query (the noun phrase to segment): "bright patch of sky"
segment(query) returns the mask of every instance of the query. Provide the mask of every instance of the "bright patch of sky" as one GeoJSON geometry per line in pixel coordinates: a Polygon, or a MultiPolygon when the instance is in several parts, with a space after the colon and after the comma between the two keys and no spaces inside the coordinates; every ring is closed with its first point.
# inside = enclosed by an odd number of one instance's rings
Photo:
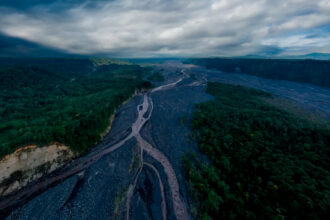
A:
{"type": "Polygon", "coordinates": [[[298,54],[317,52],[330,53],[330,0],[186,0],[114,0],[110,1],[102,0],[93,1],[83,0],[74,0],[70,1],[58,0],[45,1],[39,0],[13,0],[9,1],[0,1],[0,33],[8,37],[15,37],[47,47],[58,49],[70,53],[87,55],[104,54],[119,57],[183,56],[187,57],[224,56],[241,56],[251,54],[267,55],[298,54]]]}

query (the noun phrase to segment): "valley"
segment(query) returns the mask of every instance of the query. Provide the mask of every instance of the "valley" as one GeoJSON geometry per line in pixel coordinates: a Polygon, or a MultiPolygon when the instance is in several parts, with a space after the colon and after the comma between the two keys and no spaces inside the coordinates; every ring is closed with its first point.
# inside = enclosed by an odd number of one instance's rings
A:
{"type": "Polygon", "coordinates": [[[247,86],[263,90],[282,98],[288,99],[309,111],[318,112],[325,118],[329,118],[330,112],[330,90],[310,85],[277,80],[270,80],[242,74],[228,74],[191,65],[186,65],[176,62],[167,62],[156,67],[164,77],[165,81],[155,88],[135,96],[116,111],[115,118],[110,131],[99,144],[72,162],[38,181],[30,184],[17,193],[1,199],[0,204],[0,209],[2,216],[8,219],[152,219],[190,219],[190,203],[185,179],[182,166],[182,157],[193,151],[198,151],[197,144],[190,134],[190,122],[195,104],[213,99],[212,95],[205,93],[207,81],[214,81],[247,86]]]}

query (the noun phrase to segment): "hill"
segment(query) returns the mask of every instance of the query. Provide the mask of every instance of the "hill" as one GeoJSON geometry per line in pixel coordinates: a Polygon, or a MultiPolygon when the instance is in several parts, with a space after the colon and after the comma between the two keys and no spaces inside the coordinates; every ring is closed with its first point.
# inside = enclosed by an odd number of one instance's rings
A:
{"type": "Polygon", "coordinates": [[[232,58],[204,58],[200,59],[194,59],[190,60],[195,64],[204,66],[211,69],[215,69],[220,70],[225,72],[236,73],[243,73],[257,76],[267,78],[300,82],[305,83],[313,84],[326,87],[330,87],[330,61],[318,60],[301,60],[279,59],[254,59],[232,58]]]}
{"type": "Polygon", "coordinates": [[[200,156],[187,156],[184,160],[184,165],[193,201],[193,213],[199,219],[326,219],[330,214],[330,178],[330,150],[330,133],[328,129],[318,128],[311,124],[294,116],[287,112],[272,106],[262,100],[272,98],[270,94],[261,91],[248,88],[217,83],[208,83],[207,92],[215,96],[214,100],[197,105],[193,116],[192,123],[193,132],[198,142],[200,151],[207,156],[208,160],[202,160],[200,156]]]}
{"type": "Polygon", "coordinates": [[[82,152],[94,144],[100,139],[100,135],[109,125],[109,119],[116,107],[133,95],[136,90],[152,86],[147,82],[141,79],[148,70],[136,65],[123,65],[106,63],[105,65],[95,65],[91,59],[71,59],[67,58],[55,59],[48,58],[34,59],[22,59],[2,58],[0,62],[0,157],[12,152],[17,148],[23,145],[32,144],[44,145],[54,141],[65,144],[74,150],[82,152]]]}

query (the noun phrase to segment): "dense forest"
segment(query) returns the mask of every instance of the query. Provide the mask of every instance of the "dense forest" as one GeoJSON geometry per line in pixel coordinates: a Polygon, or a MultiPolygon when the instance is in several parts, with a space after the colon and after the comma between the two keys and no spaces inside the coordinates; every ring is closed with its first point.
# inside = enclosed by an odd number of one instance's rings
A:
{"type": "Polygon", "coordinates": [[[227,72],[238,73],[244,73],[261,77],[283,80],[286,80],[300,82],[313,84],[326,87],[330,87],[330,61],[320,60],[304,60],[272,59],[261,59],[215,58],[207,58],[205,59],[194,59],[190,60],[193,64],[201,65],[211,69],[216,69],[227,72]]]}
{"type": "Polygon", "coordinates": [[[161,73],[157,72],[152,73],[150,76],[149,75],[147,79],[151,81],[158,82],[162,82],[164,81],[164,77],[161,73]]]}
{"type": "Polygon", "coordinates": [[[18,59],[2,58],[0,62],[0,157],[12,152],[18,147],[27,144],[34,144],[43,145],[55,141],[66,144],[76,151],[82,152],[99,140],[101,134],[109,124],[109,118],[120,104],[134,94],[135,90],[152,87],[150,83],[141,79],[149,71],[137,65],[124,65],[114,64],[111,60],[99,59],[18,59]]]}
{"type": "Polygon", "coordinates": [[[195,153],[191,153],[184,158],[184,168],[192,198],[192,213],[199,219],[328,219],[330,215],[330,131],[313,125],[298,119],[293,115],[268,104],[263,100],[273,98],[268,93],[248,88],[217,83],[208,83],[207,92],[215,96],[214,100],[197,105],[192,119],[192,127],[194,136],[197,140],[201,153],[205,154],[206,158],[200,157],[195,153]]]}

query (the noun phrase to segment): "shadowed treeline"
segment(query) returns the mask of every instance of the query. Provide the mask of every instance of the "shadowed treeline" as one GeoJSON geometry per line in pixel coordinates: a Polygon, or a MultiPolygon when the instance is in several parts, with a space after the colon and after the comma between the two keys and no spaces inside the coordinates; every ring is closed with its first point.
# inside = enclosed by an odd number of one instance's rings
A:
{"type": "Polygon", "coordinates": [[[269,78],[273,79],[286,80],[307,83],[313,84],[326,87],[330,87],[330,61],[318,60],[304,60],[272,59],[262,59],[216,58],[207,58],[203,59],[192,59],[191,61],[196,64],[204,66],[211,69],[215,69],[227,72],[240,73],[244,73],[261,77],[269,78]]]}

